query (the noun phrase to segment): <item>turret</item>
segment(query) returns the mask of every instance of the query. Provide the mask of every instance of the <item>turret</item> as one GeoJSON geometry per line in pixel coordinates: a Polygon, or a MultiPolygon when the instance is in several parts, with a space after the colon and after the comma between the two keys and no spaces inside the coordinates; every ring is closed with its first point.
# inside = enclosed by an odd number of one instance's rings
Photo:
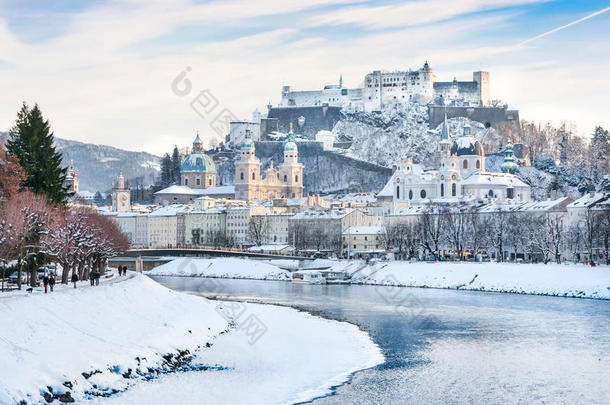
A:
{"type": "Polygon", "coordinates": [[[501,166],[501,172],[513,174],[518,170],[518,166],[515,161],[515,158],[513,152],[513,147],[510,143],[506,145],[504,152],[505,157],[503,162],[501,166]]]}
{"type": "Polygon", "coordinates": [[[195,139],[193,143],[192,153],[194,154],[199,153],[199,154],[203,153],[203,144],[199,136],[199,131],[197,131],[197,134],[195,139]]]}

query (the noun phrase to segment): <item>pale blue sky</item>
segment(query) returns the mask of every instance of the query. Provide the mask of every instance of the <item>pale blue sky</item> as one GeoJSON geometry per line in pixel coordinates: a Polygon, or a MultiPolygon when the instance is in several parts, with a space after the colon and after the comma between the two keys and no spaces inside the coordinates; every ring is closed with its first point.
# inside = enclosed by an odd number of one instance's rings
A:
{"type": "Polygon", "coordinates": [[[56,136],[160,154],[175,144],[188,145],[198,128],[205,140],[217,136],[209,125],[212,115],[201,118],[188,105],[200,90],[208,89],[220,103],[214,113],[225,107],[241,118],[247,118],[255,108],[265,112],[267,103],[278,103],[282,84],[290,84],[296,89],[317,89],[343,75],[345,86],[358,86],[367,72],[376,69],[416,69],[427,59],[440,80],[470,79],[472,70],[490,70],[492,97],[501,99],[520,110],[522,118],[557,123],[562,120],[572,120],[581,134],[589,134],[595,125],[610,127],[607,96],[610,92],[610,12],[605,12],[529,42],[525,41],[609,7],[610,1],[469,0],[367,1],[348,0],[270,1],[245,2],[237,1],[57,1],[49,2],[14,0],[0,2],[0,131],[10,128],[21,101],[38,102],[52,123],[56,136]],[[188,77],[194,88],[188,96],[180,97],[171,91],[171,81],[187,66],[192,67],[188,77]]]}

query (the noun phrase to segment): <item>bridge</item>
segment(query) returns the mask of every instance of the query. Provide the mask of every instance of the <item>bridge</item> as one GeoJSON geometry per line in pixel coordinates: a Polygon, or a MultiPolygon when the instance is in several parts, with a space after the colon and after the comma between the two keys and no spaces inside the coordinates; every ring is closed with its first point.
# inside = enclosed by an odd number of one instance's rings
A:
{"type": "Polygon", "coordinates": [[[113,267],[121,265],[125,265],[131,270],[135,270],[135,266],[136,258],[141,257],[145,271],[166,263],[170,261],[175,257],[240,257],[256,259],[281,259],[305,261],[310,261],[314,259],[300,256],[255,252],[250,252],[234,249],[218,249],[206,247],[178,247],[176,248],[139,248],[127,250],[123,255],[109,259],[109,265],[113,267]]]}

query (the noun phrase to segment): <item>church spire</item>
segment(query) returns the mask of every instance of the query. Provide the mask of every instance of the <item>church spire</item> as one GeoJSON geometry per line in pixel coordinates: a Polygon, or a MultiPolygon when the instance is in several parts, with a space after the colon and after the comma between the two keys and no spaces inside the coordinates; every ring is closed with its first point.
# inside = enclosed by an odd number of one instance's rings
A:
{"type": "Polygon", "coordinates": [[[448,141],[449,139],[449,129],[446,111],[445,112],[445,113],[441,131],[441,141],[448,141]]]}
{"type": "Polygon", "coordinates": [[[339,88],[342,88],[343,87],[343,83],[342,74],[340,74],[339,84],[339,88]]]}

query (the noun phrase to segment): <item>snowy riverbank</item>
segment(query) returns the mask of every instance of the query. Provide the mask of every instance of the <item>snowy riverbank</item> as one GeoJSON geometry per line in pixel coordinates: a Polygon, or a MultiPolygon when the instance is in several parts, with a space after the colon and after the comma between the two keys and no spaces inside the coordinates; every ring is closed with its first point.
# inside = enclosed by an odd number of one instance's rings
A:
{"type": "Polygon", "coordinates": [[[143,276],[135,274],[129,279],[92,288],[64,288],[51,294],[12,295],[1,298],[4,326],[1,333],[0,404],[10,404],[24,400],[28,403],[46,403],[45,397],[55,400],[71,398],[79,402],[90,398],[100,402],[131,403],[192,403],[194,399],[207,403],[228,403],[239,397],[243,402],[290,403],[326,394],[332,386],[342,383],[355,371],[373,366],[383,361],[380,350],[366,334],[353,325],[319,318],[287,308],[213,301],[172,291],[143,276]],[[113,394],[109,399],[100,397],[113,394]]]}
{"type": "MultiPolygon", "coordinates": [[[[361,261],[347,261],[317,260],[307,266],[314,268],[328,267],[334,270],[346,272],[351,275],[352,283],[361,284],[387,285],[515,293],[605,299],[610,299],[610,266],[591,267],[579,264],[525,264],[501,263],[409,262],[400,261],[380,262],[368,265],[361,261]]],[[[280,260],[263,261],[229,258],[205,259],[180,258],[150,271],[149,275],[217,277],[222,278],[246,278],[266,280],[290,280],[290,272],[284,268],[298,269],[298,261],[280,260]]]]}

